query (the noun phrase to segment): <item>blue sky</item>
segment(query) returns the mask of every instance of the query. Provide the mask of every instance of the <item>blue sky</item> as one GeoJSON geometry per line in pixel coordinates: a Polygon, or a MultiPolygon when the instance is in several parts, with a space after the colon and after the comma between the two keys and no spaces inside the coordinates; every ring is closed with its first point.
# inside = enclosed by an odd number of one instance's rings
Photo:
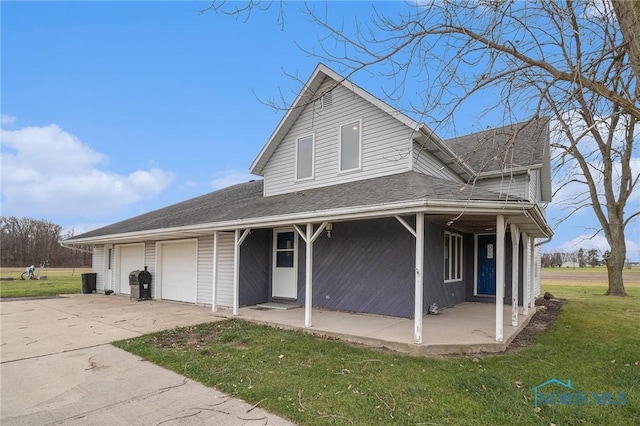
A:
{"type": "MultiPolygon", "coordinates": [[[[264,104],[271,98],[292,100],[300,87],[284,71],[306,80],[319,61],[299,48],[314,49],[321,34],[300,11],[301,3],[291,2],[285,10],[284,27],[278,23],[276,9],[253,14],[248,22],[210,12],[199,14],[209,2],[0,2],[2,45],[1,93],[2,132],[2,215],[46,219],[79,233],[250,179],[247,169],[284,114],[264,104]]],[[[597,226],[593,215],[586,211],[557,227],[555,238],[545,249],[607,248],[598,238],[577,244],[571,241],[589,233],[584,230],[597,226]]],[[[336,23],[367,19],[371,12],[368,2],[337,3],[331,2],[327,6],[336,23]]],[[[355,77],[355,82],[381,99],[393,82],[364,73],[355,77]]],[[[637,220],[629,235],[629,257],[640,261],[640,243],[637,220]]],[[[377,9],[391,14],[403,6],[401,2],[376,3],[377,9]]],[[[458,118],[456,131],[463,133],[478,129],[458,118]]],[[[553,226],[556,213],[550,205],[549,220],[553,226]]],[[[408,89],[406,102],[416,101],[408,89]]]]}

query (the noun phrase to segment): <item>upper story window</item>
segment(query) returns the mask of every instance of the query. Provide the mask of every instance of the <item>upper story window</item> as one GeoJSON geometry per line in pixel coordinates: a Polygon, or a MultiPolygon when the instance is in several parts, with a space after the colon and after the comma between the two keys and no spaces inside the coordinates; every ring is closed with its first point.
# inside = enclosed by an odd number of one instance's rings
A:
{"type": "Polygon", "coordinates": [[[296,148],[296,180],[300,180],[313,178],[313,173],[314,169],[313,165],[314,161],[314,135],[308,135],[297,139],[296,148]]]}
{"type": "Polygon", "coordinates": [[[445,231],[444,248],[444,276],[445,282],[458,281],[462,280],[462,244],[463,240],[461,235],[445,231]]]}
{"type": "Polygon", "coordinates": [[[362,125],[361,119],[341,126],[340,131],[340,172],[345,171],[359,169],[361,166],[362,131],[361,133],[362,125]]]}

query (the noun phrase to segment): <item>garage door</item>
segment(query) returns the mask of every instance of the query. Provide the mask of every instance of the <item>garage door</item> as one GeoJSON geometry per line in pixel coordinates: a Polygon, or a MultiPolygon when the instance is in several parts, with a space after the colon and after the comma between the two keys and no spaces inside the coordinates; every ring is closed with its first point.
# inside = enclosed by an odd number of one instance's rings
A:
{"type": "Polygon", "coordinates": [[[118,290],[120,294],[130,294],[129,279],[129,275],[132,271],[144,269],[144,244],[137,244],[133,245],[118,246],[117,250],[119,270],[118,278],[119,290],[118,290]]]}
{"type": "Polygon", "coordinates": [[[161,265],[161,284],[162,288],[161,295],[162,299],[195,303],[196,299],[197,273],[197,245],[196,241],[185,241],[187,242],[167,243],[163,243],[161,247],[162,258],[161,265]]]}

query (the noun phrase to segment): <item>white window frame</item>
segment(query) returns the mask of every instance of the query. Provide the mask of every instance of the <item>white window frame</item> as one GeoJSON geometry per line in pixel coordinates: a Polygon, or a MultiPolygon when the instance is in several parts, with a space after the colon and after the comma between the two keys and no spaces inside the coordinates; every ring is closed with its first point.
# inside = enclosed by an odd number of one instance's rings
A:
{"type": "Polygon", "coordinates": [[[444,267],[444,280],[446,283],[451,282],[458,282],[463,280],[463,270],[464,248],[462,235],[449,231],[445,231],[444,260],[447,264],[448,268],[444,267]],[[459,247],[459,251],[456,254],[457,265],[454,264],[454,247],[453,241],[457,241],[455,247],[459,247]]]}
{"type": "Polygon", "coordinates": [[[315,175],[315,133],[311,133],[300,137],[296,139],[295,150],[295,181],[303,181],[310,180],[314,179],[315,175]],[[299,144],[301,140],[311,137],[312,148],[311,146],[311,175],[306,177],[299,178],[299,155],[298,157],[299,149],[299,144]]]}
{"type": "Polygon", "coordinates": [[[346,122],[340,125],[338,131],[338,138],[339,142],[338,149],[338,167],[339,173],[346,173],[361,170],[362,168],[362,159],[363,151],[362,153],[363,141],[363,119],[361,118],[346,122]],[[358,164],[356,167],[342,170],[342,128],[356,124],[358,124],[358,135],[359,139],[358,150],[358,164]]]}

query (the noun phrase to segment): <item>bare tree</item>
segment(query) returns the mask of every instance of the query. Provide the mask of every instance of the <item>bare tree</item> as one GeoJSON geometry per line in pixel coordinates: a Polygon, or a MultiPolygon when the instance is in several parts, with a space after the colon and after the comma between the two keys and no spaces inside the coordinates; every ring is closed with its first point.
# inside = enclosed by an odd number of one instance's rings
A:
{"type": "MultiPolygon", "coordinates": [[[[520,121],[525,117],[550,116],[553,123],[554,178],[561,191],[576,187],[581,188],[568,208],[567,216],[585,208],[592,208],[599,222],[594,234],[603,232],[610,246],[611,257],[608,262],[609,295],[625,296],[623,268],[626,256],[625,229],[639,215],[640,211],[624,211],[640,177],[631,167],[633,147],[640,110],[634,88],[637,78],[628,55],[629,44],[624,41],[610,2],[585,0],[559,2],[547,0],[535,2],[480,0],[439,0],[406,3],[402,14],[385,15],[373,9],[371,22],[357,22],[353,31],[331,20],[331,2],[305,4],[306,12],[324,35],[313,48],[304,49],[309,53],[332,63],[350,78],[356,73],[366,70],[395,81],[395,88],[386,94],[390,100],[401,100],[409,83],[417,80],[422,83],[421,100],[404,112],[421,118],[436,129],[451,125],[456,112],[470,102],[486,101],[478,118],[499,112],[505,124],[520,121]]],[[[213,2],[210,10],[240,16],[258,5],[264,9],[272,3],[250,2],[239,8],[236,3],[213,2]]],[[[283,2],[278,2],[279,16],[283,16],[283,2]]]]}

